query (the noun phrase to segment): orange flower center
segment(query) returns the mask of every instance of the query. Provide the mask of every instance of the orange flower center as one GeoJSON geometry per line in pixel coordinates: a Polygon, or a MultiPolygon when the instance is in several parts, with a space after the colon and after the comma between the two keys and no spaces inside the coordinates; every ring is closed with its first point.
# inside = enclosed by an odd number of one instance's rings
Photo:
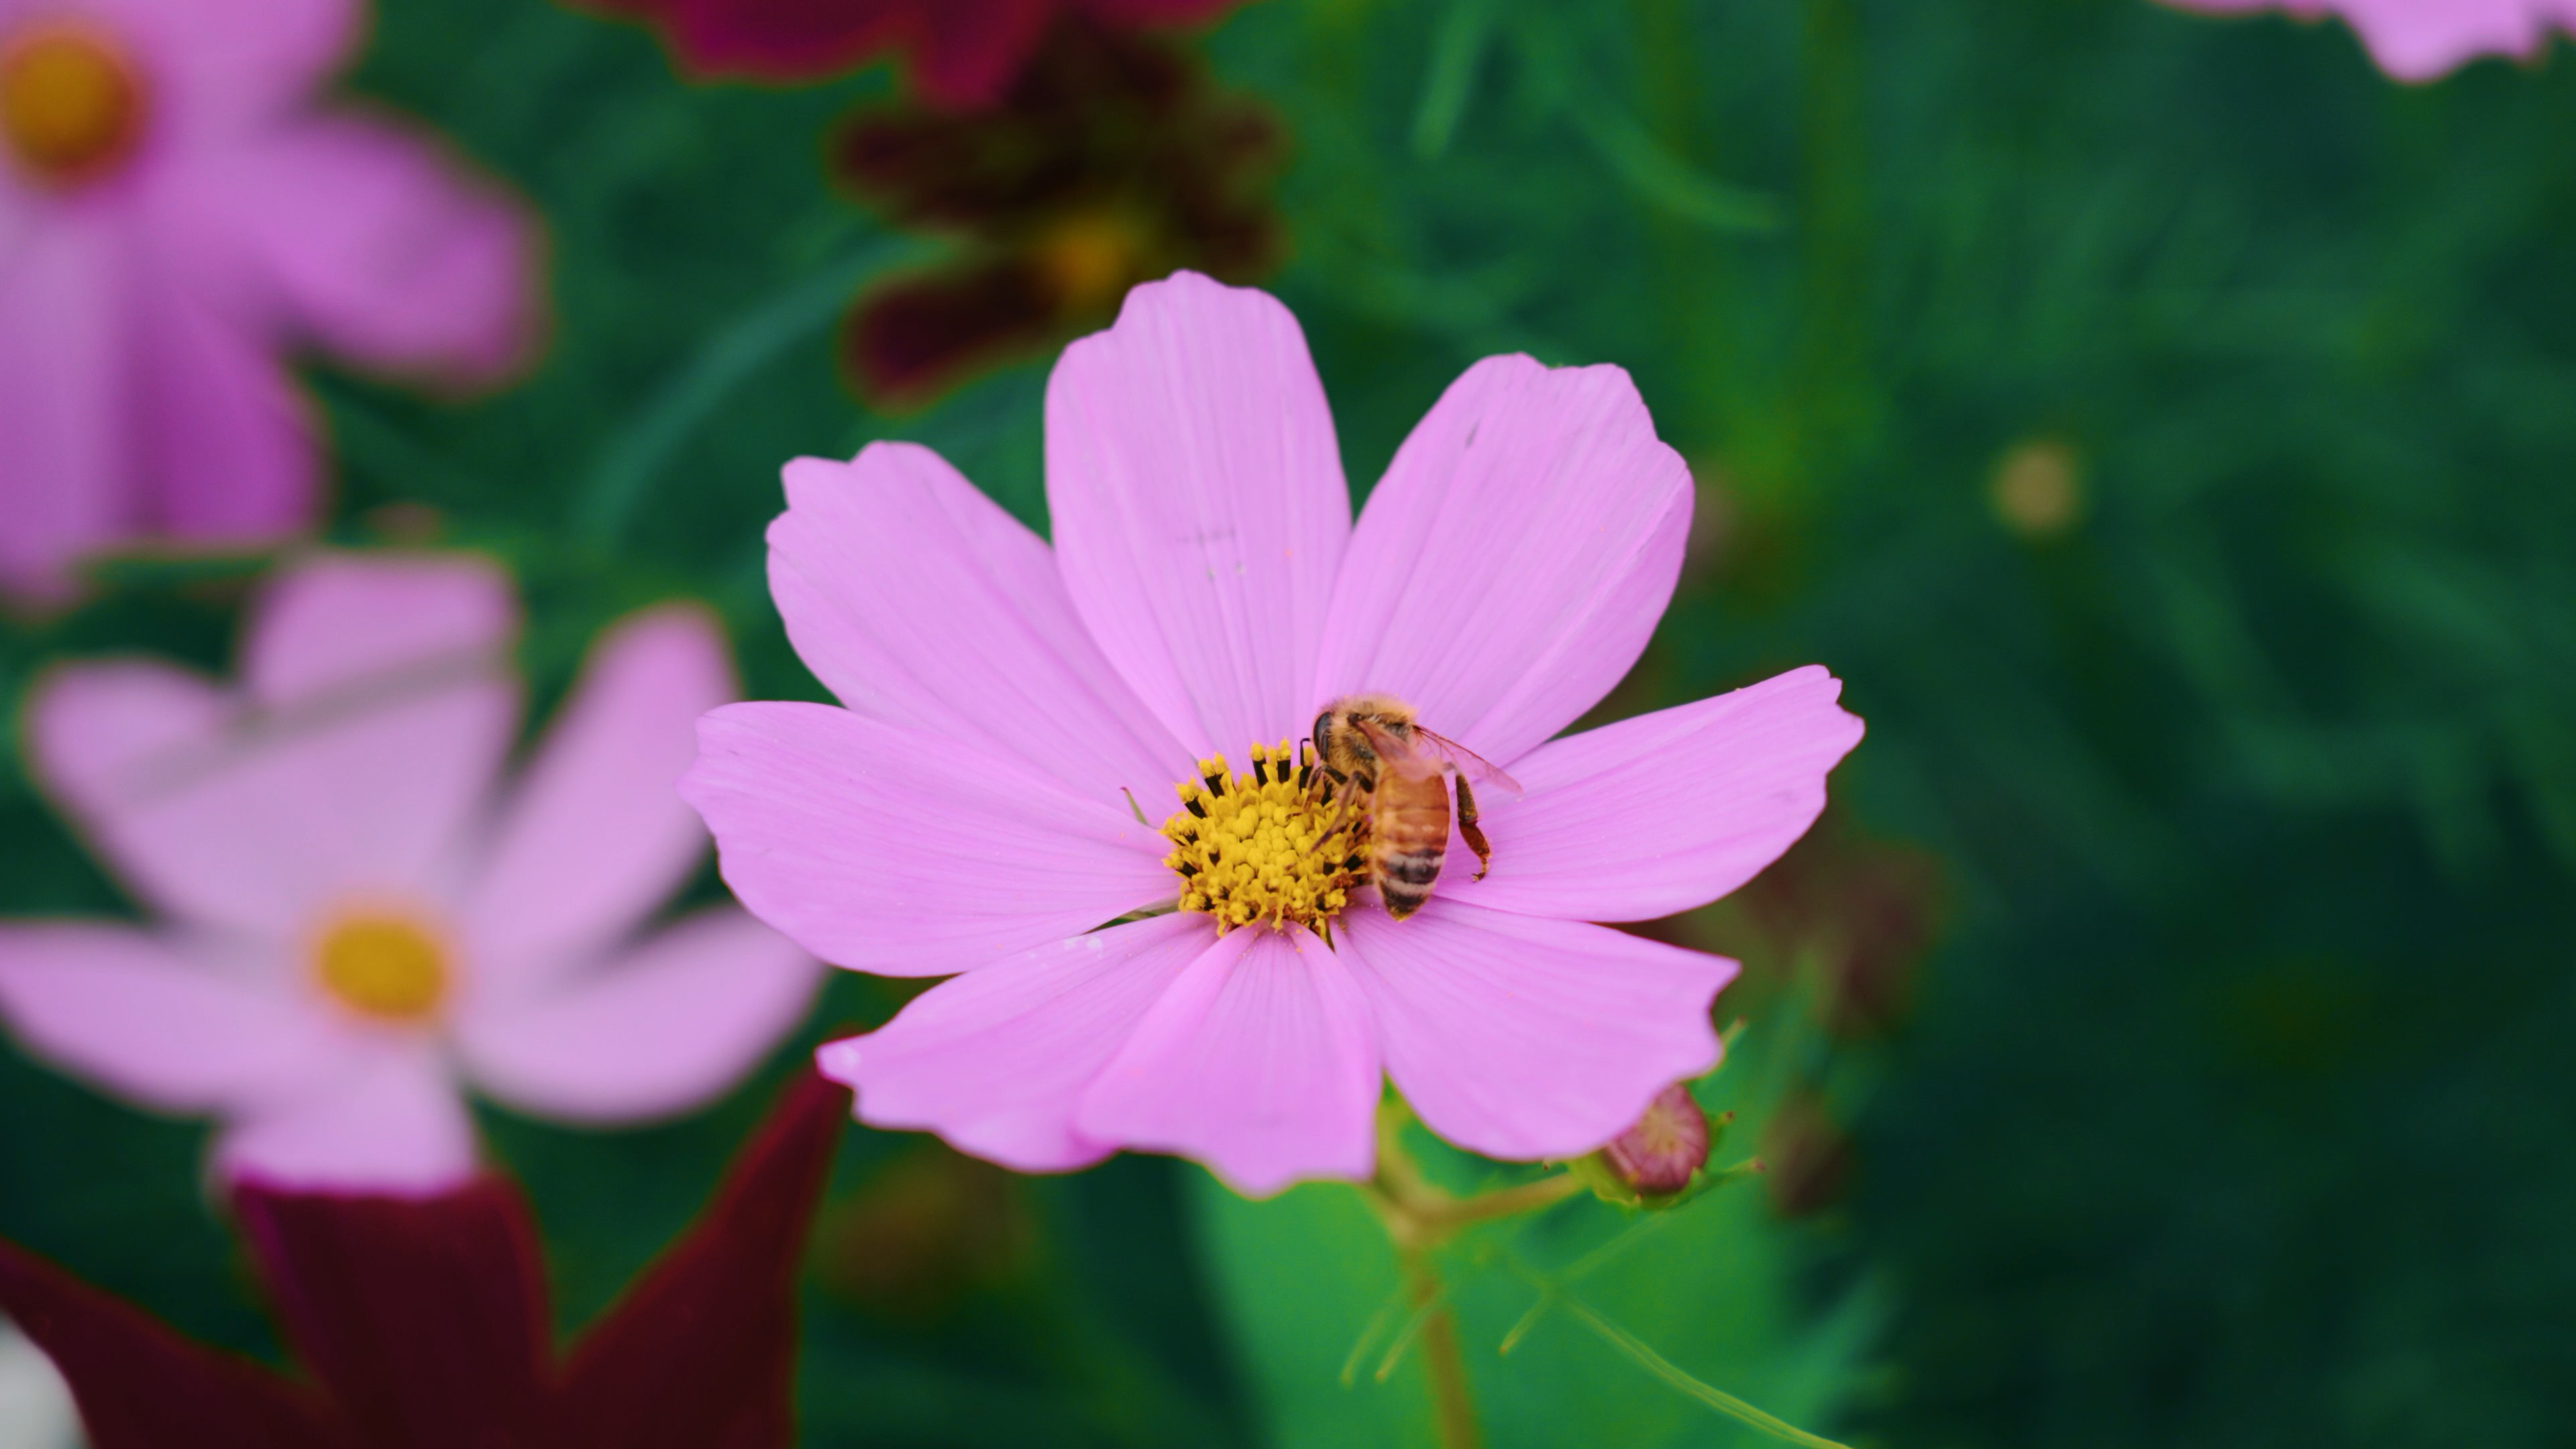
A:
{"type": "Polygon", "coordinates": [[[91,29],[48,24],[0,43],[0,135],[21,166],[42,181],[64,185],[89,180],[111,169],[129,153],[141,133],[146,99],[135,72],[120,48],[107,37],[91,29]]]}
{"type": "Polygon", "coordinates": [[[451,976],[447,954],[438,938],[417,921],[393,914],[355,914],[337,921],[321,938],[314,961],[320,981],[334,999],[364,1017],[391,1023],[417,1023],[435,1015],[447,996],[451,976]]]}

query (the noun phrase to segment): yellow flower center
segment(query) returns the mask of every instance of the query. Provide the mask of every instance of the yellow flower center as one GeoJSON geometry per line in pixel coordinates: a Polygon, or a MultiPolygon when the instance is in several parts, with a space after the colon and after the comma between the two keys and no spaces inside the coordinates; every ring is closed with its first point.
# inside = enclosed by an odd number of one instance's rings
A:
{"type": "Polygon", "coordinates": [[[435,1015],[448,993],[450,973],[446,952],[438,938],[417,921],[396,914],[349,915],[335,923],[322,937],[315,958],[320,982],[337,1001],[363,1016],[386,1022],[415,1023],[435,1015]]]}
{"type": "Polygon", "coordinates": [[[1160,827],[1176,847],[1164,862],[1184,879],[1180,909],[1213,915],[1219,932],[1260,922],[1280,931],[1298,925],[1326,931],[1366,876],[1366,836],[1357,819],[1336,819],[1334,800],[1283,741],[1278,747],[1251,747],[1252,774],[1230,774],[1223,758],[1200,762],[1201,779],[1176,786],[1183,807],[1160,827]]]}
{"type": "Polygon", "coordinates": [[[1033,240],[1029,253],[1037,273],[1066,313],[1091,313],[1110,309],[1141,275],[1143,243],[1136,226],[1121,213],[1105,209],[1075,212],[1052,223],[1033,240]]]}
{"type": "Polygon", "coordinates": [[[23,167],[45,182],[65,184],[91,179],[121,161],[141,134],[145,99],[138,77],[117,44],[92,29],[48,24],[0,43],[0,134],[23,167]]]}

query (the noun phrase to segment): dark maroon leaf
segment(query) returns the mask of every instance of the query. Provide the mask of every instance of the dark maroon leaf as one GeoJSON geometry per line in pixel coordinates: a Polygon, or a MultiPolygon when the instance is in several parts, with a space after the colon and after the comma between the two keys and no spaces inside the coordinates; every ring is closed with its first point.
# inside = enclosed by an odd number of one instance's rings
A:
{"type": "Polygon", "coordinates": [[[850,1091],[808,1072],[787,1087],[759,1133],[739,1154],[699,1219],[577,1344],[564,1376],[555,1444],[613,1449],[782,1449],[791,1442],[796,1270],[829,1164],[850,1115],[850,1091]]]}
{"type": "Polygon", "coordinates": [[[235,1193],[240,1217],[288,1337],[365,1443],[403,1449],[540,1449],[528,1432],[537,1419],[546,1361],[547,1305],[529,1213],[515,1185],[487,1177],[440,1196],[419,1199],[283,1192],[247,1185],[235,1193]]]}
{"type": "Polygon", "coordinates": [[[0,1241],[0,1305],[54,1362],[69,1383],[95,1449],[358,1449],[330,1428],[315,1393],[255,1364],[188,1340],[144,1312],[9,1244],[0,1241]]]}

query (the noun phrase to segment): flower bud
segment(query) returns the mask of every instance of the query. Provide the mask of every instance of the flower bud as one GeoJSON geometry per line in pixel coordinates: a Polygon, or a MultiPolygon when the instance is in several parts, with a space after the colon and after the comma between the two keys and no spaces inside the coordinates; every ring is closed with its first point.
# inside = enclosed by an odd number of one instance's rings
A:
{"type": "Polygon", "coordinates": [[[1715,1138],[1730,1114],[1713,1120],[1699,1106],[1685,1084],[1676,1083],[1659,1092],[1636,1123],[1598,1151],[1574,1164],[1575,1170],[1601,1199],[1626,1206],[1657,1206],[1687,1189],[1708,1159],[1715,1138]]]}
{"type": "Polygon", "coordinates": [[[1643,1196],[1662,1196],[1679,1191],[1706,1161],[1711,1146],[1707,1119],[1685,1086],[1678,1083],[1663,1089],[1636,1123],[1601,1150],[1618,1179],[1643,1196]]]}

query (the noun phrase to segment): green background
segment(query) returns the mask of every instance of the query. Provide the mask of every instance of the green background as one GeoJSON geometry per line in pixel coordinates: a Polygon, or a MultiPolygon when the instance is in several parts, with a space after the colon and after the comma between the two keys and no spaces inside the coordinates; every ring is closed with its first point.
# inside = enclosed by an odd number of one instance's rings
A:
{"type": "MultiPolygon", "coordinates": [[[[2576,265],[2576,56],[2478,64],[2428,88],[2387,82],[2341,27],[2211,22],[2139,0],[1609,0],[1262,0],[1201,43],[1219,78],[1276,108],[1292,146],[1278,196],[1293,259],[1270,283],[1303,320],[1361,487],[1451,376],[1489,352],[1625,365],[1699,478],[1701,523],[1681,594],[1613,714],[1691,699],[1812,660],[1841,674],[1870,735],[1832,784],[1847,828],[1937,857],[1940,925],[1905,1022],[1869,1043],[1820,1034],[1797,968],[1724,908],[1673,929],[1748,947],[1747,1048],[1708,1089],[1757,1125],[1794,1088],[1854,1133],[1847,1191],[1793,1219],[1763,1187],[1735,1187],[1648,1231],[1587,1293],[1685,1370],[1838,1438],[1903,1446],[2545,1445],[2576,1423],[2576,972],[2576,265]],[[2061,531],[2010,528],[1991,491],[2005,457],[2036,441],[2067,462],[2080,509],[2061,531]]],[[[804,90],[684,86],[647,35],[531,0],[385,0],[353,89],[423,117],[532,200],[551,234],[552,348],[523,386],[469,406],[436,403],[316,368],[339,477],[332,536],[381,543],[406,502],[518,573],[540,712],[610,617],[683,593],[723,611],[754,697],[815,697],[764,596],[760,537],[784,458],[917,437],[1041,527],[1041,357],[985,377],[924,414],[873,417],[840,385],[832,333],[856,282],[945,245],[890,234],[822,174],[823,128],[891,83],[883,70],[804,90]]],[[[1421,1444],[1428,1419],[1411,1367],[1343,1389],[1338,1367],[1391,1284],[1382,1244],[1340,1188],[1243,1205],[1192,1168],[1133,1158],[1060,1180],[992,1179],[854,1128],[816,1257],[801,1394],[810,1444],[1421,1444]]],[[[141,1118],[24,1060],[0,1049],[0,1229],[215,1339],[270,1350],[242,1263],[200,1192],[202,1128],[141,1118]]],[[[1501,1256],[1559,1265],[1627,1224],[1589,1201],[1452,1255],[1469,1353],[1497,1444],[1754,1443],[1559,1314],[1506,1359],[1490,1350],[1532,1296],[1501,1256]]],[[[566,1324],[582,1322],[687,1217],[761,1103],[756,1088],[680,1125],[602,1136],[489,1117],[495,1150],[532,1185],[566,1324]]],[[[133,563],[73,614],[0,628],[0,698],[54,660],[141,649],[221,668],[250,567],[133,563]]],[[[32,791],[13,748],[0,768],[0,913],[130,911],[32,791]]],[[[884,1017],[898,998],[844,977],[799,1040],[884,1017]]]]}

